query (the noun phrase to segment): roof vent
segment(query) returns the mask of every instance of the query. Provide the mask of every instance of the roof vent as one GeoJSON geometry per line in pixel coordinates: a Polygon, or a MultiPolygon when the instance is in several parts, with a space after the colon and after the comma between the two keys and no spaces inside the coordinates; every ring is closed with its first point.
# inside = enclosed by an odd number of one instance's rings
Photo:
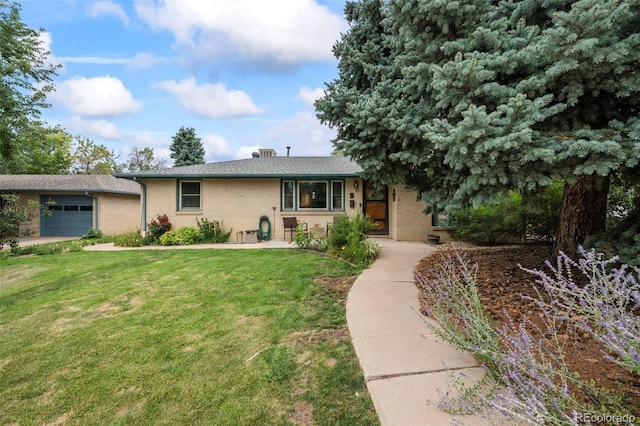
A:
{"type": "Polygon", "coordinates": [[[276,157],[276,151],[273,149],[259,149],[259,156],[262,157],[276,157]]]}
{"type": "Polygon", "coordinates": [[[260,156],[261,155],[257,152],[252,152],[252,158],[259,158],[260,156]]]}

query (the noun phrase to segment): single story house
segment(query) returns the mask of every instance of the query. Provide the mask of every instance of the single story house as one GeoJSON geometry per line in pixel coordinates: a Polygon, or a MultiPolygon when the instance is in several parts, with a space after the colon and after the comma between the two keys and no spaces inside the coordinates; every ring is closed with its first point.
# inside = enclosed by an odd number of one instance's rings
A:
{"type": "Polygon", "coordinates": [[[323,234],[336,214],[354,215],[358,212],[364,212],[379,225],[374,234],[387,236],[395,240],[426,241],[427,234],[440,233],[444,242],[448,237],[446,227],[434,225],[431,215],[424,214],[424,203],[418,201],[415,193],[398,186],[376,190],[372,184],[359,178],[362,168],[348,158],[340,156],[320,157],[277,156],[274,150],[262,149],[252,157],[254,158],[120,174],[115,175],[141,184],[141,229],[145,232],[148,222],[165,213],[175,229],[186,226],[196,226],[196,218],[222,221],[224,230],[233,230],[231,240],[237,239],[239,231],[264,230],[270,224],[272,238],[284,238],[283,217],[293,217],[305,223],[314,234],[323,234]]]}
{"type": "Polygon", "coordinates": [[[52,214],[39,214],[21,230],[40,236],[81,236],[92,228],[101,230],[105,234],[115,235],[140,229],[140,185],[130,180],[120,179],[110,175],[0,175],[0,193],[16,193],[22,196],[23,203],[33,200],[42,205],[51,201],[55,203],[46,207],[52,214]]]}

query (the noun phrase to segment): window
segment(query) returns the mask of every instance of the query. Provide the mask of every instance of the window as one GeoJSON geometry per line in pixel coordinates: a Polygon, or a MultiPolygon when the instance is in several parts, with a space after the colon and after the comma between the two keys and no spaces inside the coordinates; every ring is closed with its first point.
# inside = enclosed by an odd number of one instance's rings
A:
{"type": "Polygon", "coordinates": [[[300,209],[327,209],[327,182],[299,182],[298,191],[298,204],[300,209]]]}
{"type": "Polygon", "coordinates": [[[449,220],[448,213],[444,211],[439,211],[441,212],[433,212],[432,215],[432,225],[435,226],[450,226],[449,220]]]}
{"type": "Polygon", "coordinates": [[[332,181],[332,201],[331,210],[344,210],[343,199],[343,181],[332,181]]]}
{"type": "Polygon", "coordinates": [[[179,188],[180,192],[179,197],[179,210],[201,210],[201,181],[181,181],[179,184],[179,188]]]}
{"type": "Polygon", "coordinates": [[[288,180],[282,182],[282,210],[326,210],[339,211],[344,210],[344,195],[343,193],[344,181],[294,181],[288,180]]]}
{"type": "Polygon", "coordinates": [[[295,186],[294,181],[283,181],[283,210],[294,210],[295,206],[294,205],[294,190],[295,186]]]}

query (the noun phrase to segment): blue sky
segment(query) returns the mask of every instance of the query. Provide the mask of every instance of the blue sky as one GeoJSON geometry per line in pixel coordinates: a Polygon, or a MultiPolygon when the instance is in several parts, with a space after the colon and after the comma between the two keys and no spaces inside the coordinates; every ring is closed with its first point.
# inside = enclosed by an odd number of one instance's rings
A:
{"type": "Polygon", "coordinates": [[[63,66],[55,80],[57,89],[48,99],[53,106],[43,112],[43,119],[51,126],[58,124],[74,135],[84,136],[111,149],[125,161],[131,148],[153,147],[156,157],[164,158],[171,164],[169,146],[180,126],[193,127],[205,146],[207,162],[246,158],[259,148],[273,148],[281,155],[286,155],[286,146],[291,146],[291,155],[330,155],[335,131],[318,123],[312,103],[322,94],[325,84],[337,77],[336,61],[330,49],[347,29],[343,13],[346,0],[105,0],[23,0],[21,17],[28,26],[45,29],[42,39],[52,54],[50,60],[63,66]]]}

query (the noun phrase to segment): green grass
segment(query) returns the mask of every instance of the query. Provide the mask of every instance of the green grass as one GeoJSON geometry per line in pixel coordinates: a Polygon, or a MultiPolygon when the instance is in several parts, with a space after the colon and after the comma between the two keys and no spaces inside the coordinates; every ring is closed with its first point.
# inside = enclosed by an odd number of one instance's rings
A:
{"type": "Polygon", "coordinates": [[[377,419],[347,333],[342,290],[327,285],[328,277],[354,277],[359,271],[343,262],[313,253],[285,249],[281,250],[208,250],[81,252],[0,259],[0,424],[107,424],[111,425],[160,424],[244,425],[314,423],[320,425],[378,424],[377,419]]]}

